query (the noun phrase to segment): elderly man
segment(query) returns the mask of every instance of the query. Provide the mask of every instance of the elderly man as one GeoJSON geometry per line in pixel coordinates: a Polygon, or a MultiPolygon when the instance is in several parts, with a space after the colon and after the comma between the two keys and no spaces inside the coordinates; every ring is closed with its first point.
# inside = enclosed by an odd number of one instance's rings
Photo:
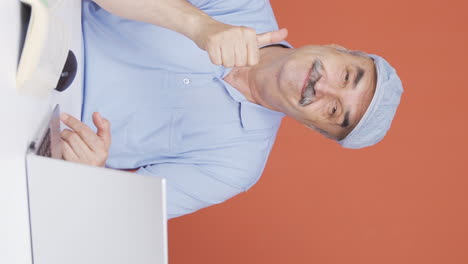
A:
{"type": "Polygon", "coordinates": [[[344,147],[359,148],[371,145],[381,140],[389,128],[399,102],[402,89],[401,83],[393,68],[381,57],[347,50],[338,46],[307,46],[295,49],[284,41],[288,31],[278,29],[269,3],[265,0],[197,0],[190,1],[193,5],[181,0],[127,1],[113,1],[99,0],[98,4],[88,1],[83,2],[83,22],[85,45],[85,98],[82,118],[83,123],[65,114],[61,119],[72,129],[63,131],[63,157],[68,160],[120,169],[132,169],[142,174],[165,177],[167,181],[168,218],[177,217],[223,201],[250,188],[261,175],[283,116],[287,115],[337,141],[344,147]],[[91,131],[94,122],[98,132],[91,131]],[[103,119],[98,112],[110,120],[103,119]]]}

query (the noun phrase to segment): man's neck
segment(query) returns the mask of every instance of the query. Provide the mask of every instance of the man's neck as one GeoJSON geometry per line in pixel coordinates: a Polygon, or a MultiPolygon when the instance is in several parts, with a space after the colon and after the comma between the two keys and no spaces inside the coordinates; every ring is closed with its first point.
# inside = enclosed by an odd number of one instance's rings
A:
{"type": "Polygon", "coordinates": [[[260,57],[259,64],[253,66],[239,67],[234,67],[228,75],[223,79],[228,83],[235,88],[244,95],[247,100],[253,103],[262,105],[260,101],[256,95],[258,94],[256,91],[258,85],[255,80],[255,76],[258,68],[262,66],[269,61],[280,54],[285,48],[281,46],[273,45],[275,46],[270,46],[260,49],[260,57]]]}
{"type": "Polygon", "coordinates": [[[243,94],[246,99],[251,102],[256,103],[252,95],[251,85],[249,83],[250,78],[249,74],[252,68],[251,66],[248,66],[244,67],[233,67],[233,68],[229,74],[224,78],[224,82],[225,81],[235,88],[242,94],[243,94]]]}

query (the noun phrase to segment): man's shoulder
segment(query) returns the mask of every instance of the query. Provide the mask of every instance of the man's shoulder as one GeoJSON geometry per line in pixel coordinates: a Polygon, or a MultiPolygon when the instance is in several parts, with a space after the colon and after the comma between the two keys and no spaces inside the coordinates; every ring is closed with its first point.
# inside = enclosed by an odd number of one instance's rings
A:
{"type": "Polygon", "coordinates": [[[221,22],[226,24],[249,27],[255,29],[258,34],[279,29],[271,6],[268,0],[193,0],[194,5],[212,17],[221,22]]]}
{"type": "Polygon", "coordinates": [[[216,8],[219,10],[224,8],[225,9],[240,9],[238,10],[244,9],[255,6],[262,5],[270,2],[267,0],[188,0],[191,4],[201,9],[216,8]]]}

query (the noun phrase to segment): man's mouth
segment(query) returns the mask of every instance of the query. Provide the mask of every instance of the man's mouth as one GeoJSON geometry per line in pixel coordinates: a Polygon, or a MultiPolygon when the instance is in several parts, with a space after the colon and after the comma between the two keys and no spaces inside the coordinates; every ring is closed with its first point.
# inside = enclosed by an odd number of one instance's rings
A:
{"type": "Polygon", "coordinates": [[[305,77],[302,89],[301,90],[300,98],[302,99],[304,95],[304,93],[310,81],[311,73],[314,67],[314,64],[312,64],[312,65],[308,71],[307,70],[307,75],[305,77]]]}
{"type": "Polygon", "coordinates": [[[309,105],[313,101],[315,94],[315,84],[320,80],[322,76],[319,70],[322,70],[322,64],[320,60],[315,60],[311,68],[307,77],[304,82],[304,85],[301,92],[301,98],[299,102],[300,106],[305,106],[309,105]]]}

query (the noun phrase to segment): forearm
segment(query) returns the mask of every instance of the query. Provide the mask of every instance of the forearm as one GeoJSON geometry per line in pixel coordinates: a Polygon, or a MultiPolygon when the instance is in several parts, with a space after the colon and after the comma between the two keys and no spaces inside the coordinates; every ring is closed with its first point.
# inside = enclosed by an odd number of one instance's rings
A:
{"type": "Polygon", "coordinates": [[[206,51],[209,55],[211,62],[216,65],[223,65],[224,67],[243,66],[251,66],[257,64],[259,59],[259,47],[272,43],[279,42],[285,39],[287,35],[287,30],[282,30],[269,32],[257,35],[255,29],[242,26],[235,26],[222,23],[217,21],[185,0],[93,0],[103,8],[115,15],[125,18],[152,24],[183,34],[190,39],[201,49],[206,51]]]}
{"type": "Polygon", "coordinates": [[[112,13],[121,17],[133,20],[149,23],[178,32],[192,39],[202,30],[202,28],[211,23],[216,23],[215,20],[185,0],[134,0],[130,1],[126,0],[93,0],[103,8],[112,13]]]}

